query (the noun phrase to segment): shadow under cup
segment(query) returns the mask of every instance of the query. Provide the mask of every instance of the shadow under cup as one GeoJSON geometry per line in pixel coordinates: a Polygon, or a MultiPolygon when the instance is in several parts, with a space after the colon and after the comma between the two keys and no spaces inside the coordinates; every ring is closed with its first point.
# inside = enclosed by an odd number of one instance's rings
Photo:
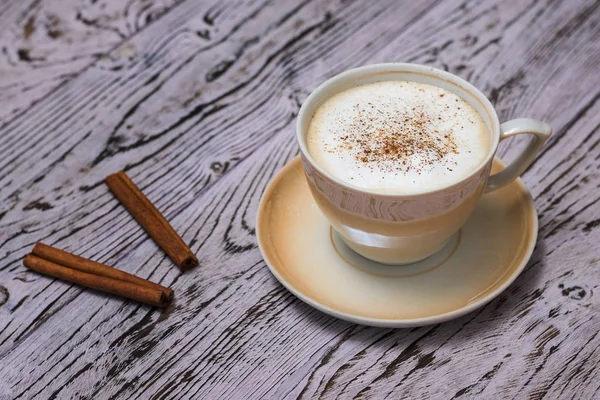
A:
{"type": "Polygon", "coordinates": [[[472,213],[485,189],[498,143],[500,130],[498,118],[487,98],[467,82],[447,72],[424,66],[411,64],[377,64],[351,70],[338,75],[322,84],[309,96],[300,109],[296,129],[302,162],[310,189],[317,204],[329,222],[348,246],[361,255],[372,260],[387,264],[406,264],[421,260],[440,250],[461,227],[472,213]],[[487,157],[469,176],[454,184],[437,190],[405,195],[397,195],[359,188],[334,177],[317,164],[308,152],[306,137],[312,116],[322,103],[335,94],[358,85],[388,80],[411,81],[440,87],[456,94],[473,106],[486,124],[490,146],[487,157]]]}

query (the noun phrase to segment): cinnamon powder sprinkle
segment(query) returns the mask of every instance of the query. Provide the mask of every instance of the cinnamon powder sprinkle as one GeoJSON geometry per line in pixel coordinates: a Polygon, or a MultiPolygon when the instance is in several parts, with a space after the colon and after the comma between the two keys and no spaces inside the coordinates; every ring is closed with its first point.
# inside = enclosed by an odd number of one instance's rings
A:
{"type": "Polygon", "coordinates": [[[375,108],[371,103],[361,105],[357,104],[353,107],[356,112],[352,123],[347,125],[347,129],[337,142],[334,151],[349,154],[358,162],[373,167],[382,168],[390,172],[410,171],[412,163],[409,161],[414,157],[418,157],[420,166],[428,166],[442,162],[447,155],[458,154],[458,147],[451,131],[443,132],[438,130],[430,131],[427,127],[436,126],[432,122],[440,119],[439,115],[430,115],[423,109],[384,111],[375,108]]]}

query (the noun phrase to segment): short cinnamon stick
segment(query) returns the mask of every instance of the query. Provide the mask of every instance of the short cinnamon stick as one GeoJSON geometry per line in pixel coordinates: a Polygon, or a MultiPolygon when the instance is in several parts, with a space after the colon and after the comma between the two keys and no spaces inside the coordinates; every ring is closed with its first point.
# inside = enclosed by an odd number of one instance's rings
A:
{"type": "Polygon", "coordinates": [[[142,193],[123,171],[105,177],[105,182],[109,188],[117,198],[125,207],[134,218],[148,233],[153,239],[179,267],[185,270],[198,265],[198,260],[189,248],[160,212],[155,207],[142,193]]]}
{"type": "Polygon", "coordinates": [[[93,274],[66,267],[28,253],[22,263],[28,268],[37,272],[63,280],[82,285],[90,288],[117,295],[156,306],[163,307],[168,304],[170,300],[163,291],[129,282],[106,277],[93,274]]]}
{"type": "Polygon", "coordinates": [[[47,245],[42,243],[37,243],[32,250],[33,255],[60,265],[84,272],[132,283],[162,291],[169,300],[173,295],[173,290],[171,289],[120,270],[91,260],[86,259],[47,245]]]}

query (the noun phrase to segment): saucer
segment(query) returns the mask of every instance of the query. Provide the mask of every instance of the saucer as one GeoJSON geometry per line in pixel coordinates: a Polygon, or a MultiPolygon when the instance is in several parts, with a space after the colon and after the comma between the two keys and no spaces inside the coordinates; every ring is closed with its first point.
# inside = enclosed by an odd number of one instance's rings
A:
{"type": "MultiPolygon", "coordinates": [[[[520,179],[503,188],[483,196],[473,214],[466,223],[439,252],[424,260],[409,265],[391,266],[371,261],[351,251],[332,229],[312,198],[299,157],[296,157],[275,176],[268,186],[260,202],[257,220],[257,233],[260,250],[273,275],[291,292],[301,300],[325,313],[354,323],[385,327],[412,327],[438,323],[462,316],[486,304],[507,288],[524,269],[533,251],[537,236],[537,214],[530,194],[520,179]]],[[[497,172],[505,166],[496,158],[491,173],[497,172]]]]}

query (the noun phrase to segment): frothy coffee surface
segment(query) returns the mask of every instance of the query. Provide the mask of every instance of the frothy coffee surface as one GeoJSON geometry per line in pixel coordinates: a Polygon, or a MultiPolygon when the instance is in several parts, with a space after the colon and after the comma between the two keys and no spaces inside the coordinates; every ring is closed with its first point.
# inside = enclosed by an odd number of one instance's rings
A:
{"type": "Polygon", "coordinates": [[[310,154],[320,166],[339,179],[362,188],[393,193],[405,194],[441,188],[457,182],[471,173],[483,160],[489,152],[489,139],[485,123],[473,107],[454,93],[435,86],[405,81],[383,81],[354,87],[339,93],[325,101],[314,114],[309,126],[307,141],[310,154]]]}

